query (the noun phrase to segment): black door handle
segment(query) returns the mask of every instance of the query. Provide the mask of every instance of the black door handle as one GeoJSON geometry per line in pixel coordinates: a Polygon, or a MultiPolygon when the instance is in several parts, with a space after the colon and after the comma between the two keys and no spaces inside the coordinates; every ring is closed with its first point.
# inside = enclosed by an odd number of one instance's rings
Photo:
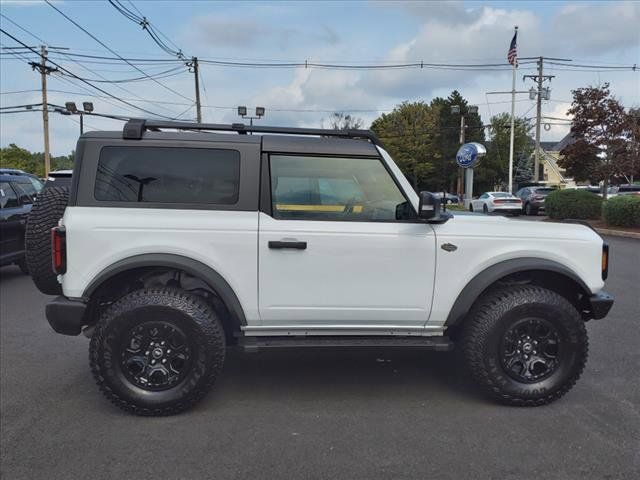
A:
{"type": "Polygon", "coordinates": [[[271,249],[292,249],[305,250],[307,247],[307,242],[303,241],[269,241],[267,246],[271,249]]]}

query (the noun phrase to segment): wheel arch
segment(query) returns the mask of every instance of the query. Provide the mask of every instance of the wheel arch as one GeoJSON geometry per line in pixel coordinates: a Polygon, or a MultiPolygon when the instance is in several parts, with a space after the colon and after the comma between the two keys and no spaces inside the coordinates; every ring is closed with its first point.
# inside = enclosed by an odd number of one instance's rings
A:
{"type": "Polygon", "coordinates": [[[514,283],[529,281],[548,288],[566,296],[568,292],[574,292],[579,294],[583,297],[591,294],[589,287],[577,274],[567,267],[552,260],[531,257],[506,260],[493,265],[480,272],[462,289],[452,307],[445,323],[445,327],[450,328],[460,325],[473,305],[485,291],[499,283],[512,281],[514,283]]]}
{"type": "Polygon", "coordinates": [[[232,325],[238,330],[247,324],[243,308],[236,294],[224,277],[211,267],[199,261],[181,255],[160,253],[151,253],[132,256],[120,260],[101,271],[90,283],[85,289],[82,296],[88,302],[100,288],[123,274],[141,269],[157,268],[183,271],[205,283],[220,299],[228,311],[232,325]]]}

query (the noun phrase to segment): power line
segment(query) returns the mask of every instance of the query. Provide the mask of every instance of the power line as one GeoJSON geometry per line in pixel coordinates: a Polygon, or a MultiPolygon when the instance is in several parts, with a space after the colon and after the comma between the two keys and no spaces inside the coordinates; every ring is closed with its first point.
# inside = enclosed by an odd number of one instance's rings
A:
{"type": "MultiPolygon", "coordinates": [[[[332,109],[312,108],[293,108],[274,106],[265,106],[268,110],[276,112],[309,113],[332,113],[337,112],[360,113],[377,113],[392,112],[395,107],[385,107],[377,108],[373,107],[361,108],[341,107],[332,109]]],[[[192,106],[194,103],[177,102],[161,100],[140,98],[136,99],[132,98],[123,98],[124,100],[135,101],[157,104],[161,104],[181,106],[192,106]]],[[[111,98],[102,95],[98,95],[91,92],[87,94],[81,92],[77,92],[65,90],[49,89],[49,92],[73,95],[85,95],[97,98],[111,98]]],[[[226,110],[236,110],[238,106],[202,104],[203,108],[226,110]]],[[[39,92],[40,90],[34,89],[32,90],[24,90],[0,92],[0,95],[6,95],[39,92]]],[[[509,101],[497,101],[493,102],[488,102],[488,105],[495,105],[512,103],[509,101]]],[[[515,102],[530,102],[530,99],[520,99],[515,102]]],[[[54,78],[65,79],[59,77],[54,78]]]]}
{"type": "Polygon", "coordinates": [[[181,67],[174,67],[174,68],[159,72],[155,74],[151,77],[147,75],[148,76],[135,77],[131,78],[119,79],[91,79],[83,78],[83,79],[91,82],[102,83],[124,83],[145,81],[171,77],[185,72],[181,67]]]}
{"type": "Polygon", "coordinates": [[[158,29],[134,6],[134,7],[140,15],[130,10],[118,0],[108,0],[111,5],[119,12],[128,19],[142,27],[159,47],[165,52],[182,60],[186,59],[180,48],[158,29]],[[178,50],[174,50],[160,37],[163,37],[178,50]]]}
{"type": "MultiPolygon", "coordinates": [[[[13,20],[5,15],[0,13],[0,15],[18,28],[43,44],[47,44],[47,42],[13,20]]],[[[85,70],[96,75],[105,80],[107,80],[107,78],[94,70],[81,63],[73,58],[69,58],[72,62],[76,64],[85,70]]],[[[130,90],[117,84],[113,85],[122,91],[127,93],[135,97],[140,98],[140,97],[130,90]]],[[[159,106],[164,110],[173,113],[169,109],[159,106]]],[[[58,52],[68,57],[68,53],[58,52]]],[[[18,48],[26,48],[30,49],[30,47],[15,47],[18,48]]],[[[106,102],[113,105],[115,105],[110,102],[106,102]]],[[[79,79],[81,77],[75,76],[79,79]]],[[[26,59],[27,63],[30,62],[26,59]]]]}
{"type": "Polygon", "coordinates": [[[138,67],[121,56],[107,45],[75,21],[68,16],[63,12],[55,6],[48,0],[44,0],[48,5],[55,10],[70,22],[105,48],[122,60],[137,70],[142,74],[148,77],[163,88],[181,97],[190,101],[194,101],[191,99],[183,95],[170,87],[167,86],[157,80],[152,78],[148,74],[138,67]]]}
{"type": "MultiPolygon", "coordinates": [[[[105,90],[79,77],[72,72],[53,61],[49,59],[49,62],[58,68],[58,69],[67,73],[74,78],[79,80],[102,93],[135,109],[151,115],[161,117],[167,119],[171,119],[171,117],[164,116],[156,113],[133,104],[125,100],[121,99],[105,90]]],[[[3,29],[0,28],[0,32],[1,32],[19,44],[29,49],[34,53],[38,53],[34,49],[28,46],[23,42],[7,32],[3,29]]]]}

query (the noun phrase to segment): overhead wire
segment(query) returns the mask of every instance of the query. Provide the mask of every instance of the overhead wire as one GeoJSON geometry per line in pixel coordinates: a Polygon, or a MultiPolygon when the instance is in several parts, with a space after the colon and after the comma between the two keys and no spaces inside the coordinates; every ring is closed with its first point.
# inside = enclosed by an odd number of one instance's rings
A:
{"type": "MultiPolygon", "coordinates": [[[[64,67],[63,67],[54,61],[49,60],[50,63],[59,69],[67,73],[73,77],[106,95],[129,106],[148,114],[167,119],[173,119],[168,117],[143,108],[129,102],[125,100],[121,99],[98,86],[92,84],[92,83],[82,79],[64,67]]],[[[30,47],[20,40],[0,27],[0,32],[4,34],[16,42],[26,47],[34,53],[38,53],[36,50],[30,47]]]]}
{"type": "MultiPolygon", "coordinates": [[[[44,45],[49,44],[45,40],[35,34],[2,13],[0,15],[21,30],[44,45]]],[[[106,80],[106,77],[72,58],[70,58],[71,61],[85,70],[94,74],[106,80]]],[[[120,85],[116,84],[114,86],[124,92],[135,97],[140,98],[140,97],[130,90],[120,85]]],[[[172,111],[158,104],[158,107],[173,114],[172,111]]],[[[73,74],[74,77],[80,80],[82,79],[77,75],[73,74]]],[[[31,47],[25,46],[29,51],[33,50],[31,47]]],[[[36,51],[35,53],[38,55],[38,59],[40,59],[40,54],[36,51]]],[[[165,117],[166,118],[170,118],[163,115],[157,114],[156,115],[165,117]]],[[[117,98],[108,93],[107,94],[113,98],[117,98]]],[[[28,64],[30,62],[26,60],[28,64]]],[[[86,83],[83,79],[82,81],[86,83]]]]}
{"type": "Polygon", "coordinates": [[[121,56],[115,51],[78,23],[67,15],[48,0],[44,0],[48,5],[70,22],[113,54],[137,70],[142,74],[150,78],[157,84],[163,88],[181,97],[190,101],[194,100],[184,95],[172,88],[155,79],[152,78],[145,72],[137,66],[121,56]]]}
{"type": "Polygon", "coordinates": [[[186,60],[185,56],[180,48],[158,29],[141,13],[139,9],[135,8],[140,14],[139,15],[129,9],[118,0],[108,0],[111,5],[119,12],[128,19],[141,26],[143,30],[147,32],[157,46],[161,48],[164,52],[176,57],[181,60],[186,60]],[[177,49],[173,50],[161,37],[163,37],[177,49]]]}

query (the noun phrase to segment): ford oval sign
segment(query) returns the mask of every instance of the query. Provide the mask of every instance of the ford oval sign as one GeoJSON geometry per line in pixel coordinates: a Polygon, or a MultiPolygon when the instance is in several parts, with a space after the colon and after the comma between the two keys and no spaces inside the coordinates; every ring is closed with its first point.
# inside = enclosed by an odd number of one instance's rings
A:
{"type": "Polygon", "coordinates": [[[456,160],[458,165],[463,168],[473,168],[477,163],[480,158],[486,154],[486,148],[481,144],[474,142],[470,143],[467,143],[461,146],[456,155],[456,160]]]}

